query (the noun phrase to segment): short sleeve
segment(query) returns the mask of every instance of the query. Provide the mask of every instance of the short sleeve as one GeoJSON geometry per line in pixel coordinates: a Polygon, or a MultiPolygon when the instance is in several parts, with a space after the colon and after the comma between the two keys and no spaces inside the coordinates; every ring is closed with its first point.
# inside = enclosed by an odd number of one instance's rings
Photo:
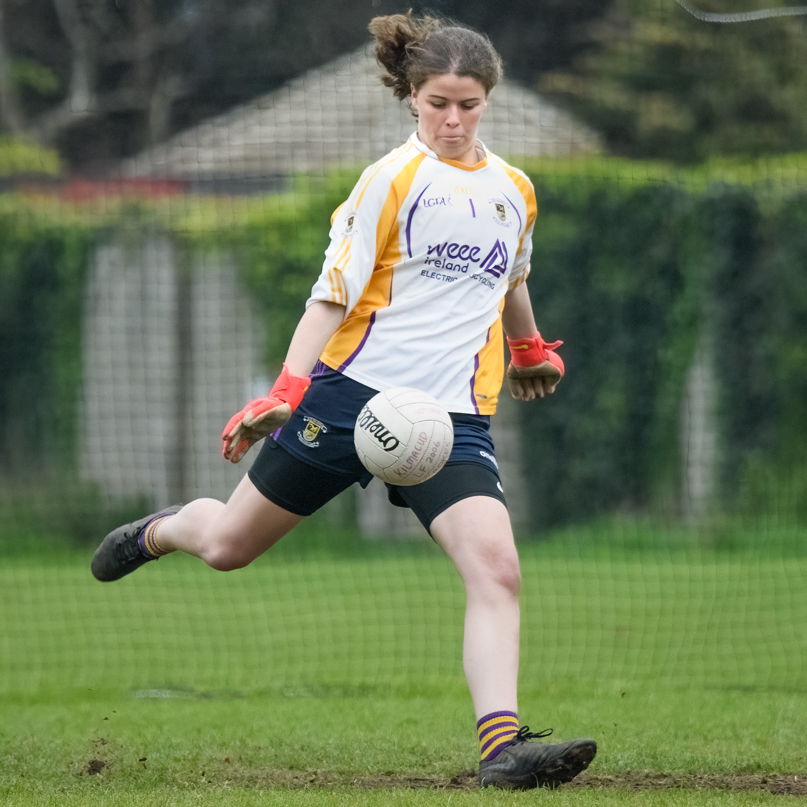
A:
{"type": "Polygon", "coordinates": [[[365,171],[349,197],[334,213],[330,233],[330,243],[326,251],[322,271],[312,290],[307,306],[316,301],[334,302],[345,306],[348,314],[357,303],[370,280],[380,252],[385,246],[387,233],[379,232],[381,222],[389,222],[390,216],[384,216],[385,209],[390,203],[391,179],[375,165],[365,171]]]}
{"type": "Polygon", "coordinates": [[[534,228],[537,217],[537,203],[534,188],[531,182],[521,171],[511,178],[517,179],[516,184],[526,204],[526,217],[524,231],[521,237],[508,282],[508,288],[512,289],[525,282],[530,272],[530,262],[533,246],[532,241],[534,228]]]}

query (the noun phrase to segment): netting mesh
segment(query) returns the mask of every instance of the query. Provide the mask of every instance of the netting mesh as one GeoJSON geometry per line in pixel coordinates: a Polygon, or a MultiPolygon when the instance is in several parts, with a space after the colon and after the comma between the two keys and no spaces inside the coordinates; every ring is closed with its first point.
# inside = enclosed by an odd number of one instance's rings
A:
{"type": "MultiPolygon", "coordinates": [[[[523,168],[536,187],[539,206],[530,289],[541,332],[564,340],[567,376],[554,399],[527,406],[503,400],[493,431],[523,564],[521,683],[529,690],[564,681],[616,688],[638,681],[659,686],[803,689],[807,654],[807,464],[804,459],[807,384],[807,128],[803,100],[804,18],[789,11],[736,22],[709,18],[735,12],[716,0],[698,16],[673,3],[634,1],[610,5],[592,28],[590,8],[565,33],[588,46],[562,63],[521,66],[494,92],[479,135],[489,149],[523,168]]],[[[6,693],[78,688],[130,690],[151,698],[185,692],[460,687],[464,595],[457,575],[411,514],[388,505],[382,484],[348,491],[246,570],[221,575],[190,558],[171,556],[112,586],[95,583],[88,570],[91,553],[109,529],[179,500],[229,497],[257,452],[235,468],[220,457],[220,431],[233,413],[272,383],[321,262],[331,213],[345,198],[363,167],[401,144],[417,126],[408,109],[381,86],[372,53],[363,45],[282,85],[125,156],[92,177],[68,164],[46,181],[50,151],[33,158],[12,142],[0,208],[0,689],[6,693]]]]}

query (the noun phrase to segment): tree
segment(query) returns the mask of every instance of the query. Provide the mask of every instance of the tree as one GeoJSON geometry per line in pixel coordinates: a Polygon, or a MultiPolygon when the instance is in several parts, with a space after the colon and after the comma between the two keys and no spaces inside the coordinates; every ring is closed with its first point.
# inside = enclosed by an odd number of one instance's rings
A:
{"type": "MultiPolygon", "coordinates": [[[[713,155],[750,155],[807,149],[807,71],[807,28],[802,17],[785,17],[732,24],[719,24],[700,21],[672,2],[661,8],[656,0],[620,0],[612,15],[589,30],[590,41],[596,45],[568,69],[547,73],[539,83],[541,91],[557,99],[602,133],[610,149],[621,155],[687,162],[702,160],[713,155]]],[[[732,0],[703,0],[703,10],[722,12],[738,11],[732,0]]],[[[775,5],[777,0],[747,0],[743,10],[775,5]]]]}
{"type": "MultiPolygon", "coordinates": [[[[134,153],[208,117],[264,94],[303,72],[323,64],[368,42],[367,24],[373,16],[405,10],[392,0],[359,3],[352,0],[53,0],[0,0],[0,126],[7,133],[21,134],[58,148],[72,166],[103,171],[121,157],[134,153]]],[[[533,84],[541,71],[565,66],[589,45],[577,36],[582,24],[603,14],[612,0],[515,0],[503,10],[484,0],[438,0],[411,4],[415,11],[431,10],[486,31],[502,54],[509,77],[533,84]]]]}
{"type": "Polygon", "coordinates": [[[150,0],[16,0],[4,0],[0,20],[0,125],[7,132],[26,135],[42,143],[55,144],[80,161],[90,153],[101,157],[119,155],[165,138],[170,132],[172,106],[199,89],[191,55],[200,38],[271,23],[275,5],[265,0],[174,0],[157,4],[150,0]]]}

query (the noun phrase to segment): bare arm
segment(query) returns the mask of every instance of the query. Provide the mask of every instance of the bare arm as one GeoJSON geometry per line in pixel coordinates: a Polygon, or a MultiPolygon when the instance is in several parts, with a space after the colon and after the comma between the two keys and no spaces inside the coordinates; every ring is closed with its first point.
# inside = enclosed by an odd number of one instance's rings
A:
{"type": "Polygon", "coordinates": [[[529,294],[526,283],[522,283],[506,293],[504,309],[502,315],[502,323],[506,335],[512,339],[533,337],[537,330],[529,294]]]}
{"type": "MultiPolygon", "coordinates": [[[[507,369],[507,381],[512,397],[526,402],[553,393],[563,373],[550,361],[544,360],[534,366],[525,367],[520,361],[516,367],[512,360],[507,369]]],[[[532,337],[544,344],[537,335],[537,329],[528,290],[524,282],[505,294],[505,304],[502,315],[502,322],[505,333],[509,340],[529,340],[526,344],[536,341],[532,337]]],[[[545,352],[541,358],[548,358],[545,352]]],[[[514,351],[511,344],[511,356],[514,351]]]]}
{"type": "Polygon", "coordinates": [[[298,376],[306,376],[310,374],[327,343],[342,323],[345,313],[345,306],[325,301],[315,301],[306,310],[300,320],[290,343],[285,362],[292,374],[298,376]]]}
{"type": "Polygon", "coordinates": [[[343,320],[346,306],[323,301],[316,301],[306,309],[297,326],[289,347],[283,371],[266,397],[254,400],[229,420],[222,436],[222,453],[224,458],[234,463],[239,462],[254,443],[275,431],[287,422],[306,391],[310,382],[308,378],[324,348],[343,320]]]}

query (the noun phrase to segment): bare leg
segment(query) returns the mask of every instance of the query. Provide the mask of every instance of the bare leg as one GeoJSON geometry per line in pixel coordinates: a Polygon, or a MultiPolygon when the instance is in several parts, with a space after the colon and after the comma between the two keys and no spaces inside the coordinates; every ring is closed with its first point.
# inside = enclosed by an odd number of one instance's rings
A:
{"type": "Polygon", "coordinates": [[[303,519],[271,502],[258,491],[249,478],[245,475],[226,504],[213,499],[199,499],[189,503],[177,514],[160,523],[157,533],[157,540],[162,548],[168,551],[179,550],[200,558],[214,569],[226,571],[244,567],[269,549],[303,519]]]}
{"type": "Polygon", "coordinates": [[[519,608],[520,568],[507,509],[500,501],[491,497],[478,496],[461,500],[436,517],[431,525],[431,532],[455,564],[465,584],[467,599],[463,652],[464,668],[478,719],[494,711],[517,711],[517,682],[519,655],[519,608]]]}

